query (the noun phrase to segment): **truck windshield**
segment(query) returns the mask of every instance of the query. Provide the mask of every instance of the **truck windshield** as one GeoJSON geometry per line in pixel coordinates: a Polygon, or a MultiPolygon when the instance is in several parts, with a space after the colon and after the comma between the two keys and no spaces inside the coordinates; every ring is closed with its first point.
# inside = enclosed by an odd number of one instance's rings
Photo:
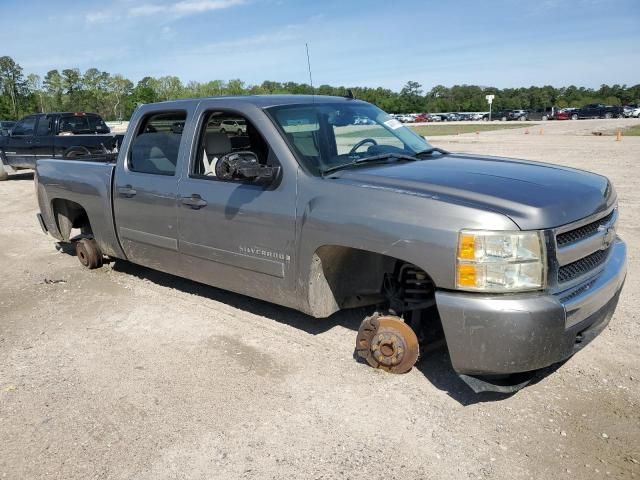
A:
{"type": "Polygon", "coordinates": [[[337,103],[320,103],[271,107],[267,110],[292,146],[300,162],[316,176],[330,169],[335,170],[337,166],[350,164],[372,156],[379,157],[389,153],[390,159],[396,158],[400,155],[411,156],[433,149],[424,139],[378,108],[368,103],[354,101],[337,103]]]}

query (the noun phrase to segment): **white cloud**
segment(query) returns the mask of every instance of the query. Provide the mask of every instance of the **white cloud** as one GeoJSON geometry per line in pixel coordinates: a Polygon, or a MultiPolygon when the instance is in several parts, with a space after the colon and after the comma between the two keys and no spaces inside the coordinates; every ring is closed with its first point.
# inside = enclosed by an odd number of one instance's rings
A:
{"type": "Polygon", "coordinates": [[[130,16],[150,16],[160,14],[165,14],[186,15],[230,8],[236,6],[246,3],[246,0],[184,0],[167,4],[150,3],[137,6],[129,9],[130,16]]]}
{"type": "Polygon", "coordinates": [[[109,21],[114,18],[112,14],[108,12],[103,12],[97,11],[99,12],[93,12],[89,13],[85,16],[85,20],[89,23],[104,23],[109,21]]]}
{"type": "Polygon", "coordinates": [[[128,13],[132,16],[147,16],[154,15],[160,13],[166,12],[168,10],[168,6],[163,5],[151,4],[145,4],[140,6],[131,8],[128,13]]]}

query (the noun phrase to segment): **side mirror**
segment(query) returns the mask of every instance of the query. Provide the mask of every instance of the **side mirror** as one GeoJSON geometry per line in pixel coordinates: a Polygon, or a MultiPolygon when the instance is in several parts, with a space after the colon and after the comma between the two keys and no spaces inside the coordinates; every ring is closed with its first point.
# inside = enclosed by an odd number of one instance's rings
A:
{"type": "Polygon", "coordinates": [[[258,183],[267,184],[272,182],[277,176],[281,167],[274,167],[260,164],[255,153],[248,151],[241,152],[235,152],[227,154],[220,158],[216,164],[215,169],[216,176],[223,180],[249,180],[258,183]]]}

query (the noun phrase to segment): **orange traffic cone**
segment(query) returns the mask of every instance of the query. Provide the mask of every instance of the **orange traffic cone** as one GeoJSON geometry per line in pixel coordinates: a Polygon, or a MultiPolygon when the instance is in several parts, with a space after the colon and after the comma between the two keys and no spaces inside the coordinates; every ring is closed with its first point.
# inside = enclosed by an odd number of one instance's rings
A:
{"type": "Polygon", "coordinates": [[[616,137],[616,141],[621,141],[622,139],[622,134],[620,130],[618,130],[617,133],[616,137]]]}

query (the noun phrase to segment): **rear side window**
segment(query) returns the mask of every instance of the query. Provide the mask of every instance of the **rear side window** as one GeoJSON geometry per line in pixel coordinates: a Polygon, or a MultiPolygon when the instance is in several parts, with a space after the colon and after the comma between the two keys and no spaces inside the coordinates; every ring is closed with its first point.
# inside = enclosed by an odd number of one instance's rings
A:
{"type": "Polygon", "coordinates": [[[60,134],[67,135],[76,134],[109,133],[109,129],[104,122],[101,117],[91,114],[77,113],[75,114],[62,116],[60,120],[60,134]]]}
{"type": "Polygon", "coordinates": [[[128,162],[129,170],[136,172],[170,176],[175,174],[181,138],[186,119],[186,111],[172,111],[152,114],[144,118],[131,145],[128,162]]]}
{"type": "Polygon", "coordinates": [[[84,115],[71,115],[69,116],[62,116],[60,119],[60,127],[59,129],[61,134],[69,135],[70,134],[88,134],[92,132],[88,124],[88,118],[84,115]]]}

